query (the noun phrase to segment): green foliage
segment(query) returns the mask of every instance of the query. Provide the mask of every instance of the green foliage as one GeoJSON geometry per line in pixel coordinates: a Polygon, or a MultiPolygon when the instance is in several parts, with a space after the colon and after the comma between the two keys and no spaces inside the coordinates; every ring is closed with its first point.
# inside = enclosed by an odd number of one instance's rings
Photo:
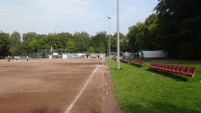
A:
{"type": "MultiPolygon", "coordinates": [[[[128,40],[127,37],[123,36],[125,35],[120,32],[119,34],[120,46],[120,51],[126,52],[124,51],[129,51],[129,49],[127,45],[128,44],[128,40]]],[[[112,36],[111,41],[111,51],[114,51],[112,52],[117,51],[117,33],[116,33],[112,36]]]]}
{"type": "Polygon", "coordinates": [[[23,41],[32,42],[30,41],[37,40],[39,36],[39,35],[34,32],[29,32],[24,34],[23,33],[22,39],[23,37],[23,41]]]}
{"type": "Polygon", "coordinates": [[[129,33],[127,35],[129,42],[128,41],[128,46],[132,51],[130,52],[135,52],[139,50],[139,49],[143,49],[144,48],[143,45],[148,45],[143,43],[146,43],[143,41],[146,41],[142,39],[145,38],[146,33],[145,32],[146,27],[144,23],[140,23],[140,22],[135,25],[129,28],[129,33]]]}
{"type": "Polygon", "coordinates": [[[159,41],[159,45],[163,45],[162,48],[166,50],[172,56],[170,57],[189,59],[200,59],[201,57],[201,52],[196,50],[195,48],[201,48],[201,44],[200,46],[201,41],[199,33],[201,29],[200,27],[201,23],[201,10],[200,12],[201,6],[201,1],[199,0],[159,0],[159,2],[155,9],[157,12],[158,18],[159,18],[157,22],[158,24],[157,33],[157,37],[159,41]],[[194,52],[189,52],[189,51],[193,51],[194,52]]]}
{"type": "Polygon", "coordinates": [[[34,52],[30,50],[33,50],[33,47],[30,47],[29,43],[30,44],[28,41],[23,41],[21,45],[21,49],[19,50],[23,53],[32,52],[34,52]]]}
{"type": "Polygon", "coordinates": [[[91,46],[92,47],[89,47],[86,53],[95,53],[95,49],[91,46]]]}
{"type": "Polygon", "coordinates": [[[20,33],[19,33],[16,31],[12,33],[10,37],[10,50],[9,50],[12,56],[13,55],[20,55],[21,53],[20,49],[21,45],[21,38],[20,33]]]}
{"type": "MultiPolygon", "coordinates": [[[[84,32],[77,32],[72,35],[72,34],[64,32],[60,33],[50,33],[47,35],[43,35],[37,34],[33,32],[24,33],[22,37],[23,41],[21,43],[20,38],[21,38],[20,34],[17,31],[13,32],[10,37],[9,34],[8,34],[1,32],[2,37],[1,39],[3,43],[0,46],[3,52],[1,52],[3,56],[8,55],[9,51],[14,57],[16,55],[20,55],[23,53],[38,52],[38,50],[43,49],[49,50],[52,46],[55,49],[68,49],[70,53],[71,52],[80,52],[95,53],[93,52],[100,53],[104,53],[108,52],[107,48],[108,40],[108,36],[105,31],[99,32],[94,36],[90,36],[88,33],[84,32]],[[4,49],[6,48],[10,50],[8,51],[9,50],[3,50],[4,45],[4,49]]],[[[114,46],[116,42],[117,42],[115,37],[114,39],[114,36],[110,35],[113,51],[116,51],[116,46],[114,46]]],[[[123,34],[120,34],[122,42],[123,43],[125,42],[123,34]]],[[[126,44],[123,45],[126,47],[126,44]]]]}
{"type": "Polygon", "coordinates": [[[67,44],[66,49],[71,50],[69,51],[74,52],[76,49],[76,45],[74,41],[70,38],[69,38],[67,42],[67,44]]]}
{"type": "MultiPolygon", "coordinates": [[[[140,22],[128,28],[129,32],[125,36],[120,32],[120,50],[123,52],[127,51],[130,52],[137,52],[142,49],[157,50],[165,50],[170,58],[191,59],[201,59],[201,51],[197,48],[201,48],[201,0],[158,0],[158,4],[155,8],[157,14],[151,14],[144,22],[140,22]]],[[[51,33],[47,35],[40,35],[33,32],[29,32],[22,35],[23,40],[22,44],[19,40],[21,35],[17,32],[14,32],[11,36],[0,33],[2,38],[0,42],[0,46],[1,55],[6,56],[9,52],[13,55],[17,55],[23,52],[37,52],[38,49],[50,49],[51,46],[55,49],[68,49],[72,52],[85,52],[108,53],[109,48],[108,47],[109,37],[110,39],[110,47],[111,52],[117,52],[117,33],[108,35],[105,31],[97,32],[96,35],[92,36],[85,32],[76,32],[72,34],[64,32],[60,33],[51,33]],[[1,42],[6,42],[2,44],[1,42]]]]}
{"type": "Polygon", "coordinates": [[[9,44],[10,46],[9,39],[9,34],[5,33],[1,31],[0,34],[0,58],[2,58],[8,55],[9,55],[9,44]]]}
{"type": "Polygon", "coordinates": [[[91,39],[93,43],[90,44],[94,47],[96,53],[106,53],[107,49],[108,40],[107,35],[105,31],[101,31],[103,32],[97,32],[97,34],[93,37],[91,39]]]}
{"type": "Polygon", "coordinates": [[[123,113],[159,113],[157,112],[164,113],[181,113],[179,112],[188,113],[200,113],[201,111],[200,104],[201,100],[200,96],[201,90],[200,91],[201,85],[200,86],[201,74],[201,61],[192,61],[170,60],[146,60],[142,67],[133,66],[129,64],[125,63],[121,63],[122,70],[116,69],[116,61],[110,60],[108,62],[110,74],[114,88],[117,100],[123,113]],[[164,63],[176,64],[180,65],[195,66],[197,69],[195,77],[191,78],[181,75],[174,74],[157,71],[148,70],[148,65],[153,61],[164,63]]]}
{"type": "Polygon", "coordinates": [[[74,32],[73,39],[74,40],[76,47],[76,51],[79,52],[83,52],[87,51],[88,46],[89,48],[90,39],[90,35],[88,33],[84,32],[76,32],[75,34],[74,32]]]}
{"type": "Polygon", "coordinates": [[[135,25],[130,27],[129,29],[129,33],[127,35],[129,41],[128,42],[128,48],[131,49],[131,52],[136,52],[142,49],[148,49],[150,50],[159,49],[159,47],[156,41],[156,34],[157,30],[156,32],[157,25],[156,20],[157,22],[157,15],[155,14],[153,14],[149,16],[144,23],[139,22],[135,25]]]}
{"type": "Polygon", "coordinates": [[[170,58],[191,59],[201,59],[201,52],[200,50],[195,48],[201,48],[201,34],[200,36],[201,29],[200,24],[201,26],[201,1],[199,0],[159,0],[159,2],[155,9],[157,13],[155,14],[150,15],[143,23],[139,22],[135,25],[131,26],[127,35],[126,36],[128,41],[127,45],[130,51],[132,52],[136,52],[140,50],[140,49],[159,50],[165,50],[170,58]]]}

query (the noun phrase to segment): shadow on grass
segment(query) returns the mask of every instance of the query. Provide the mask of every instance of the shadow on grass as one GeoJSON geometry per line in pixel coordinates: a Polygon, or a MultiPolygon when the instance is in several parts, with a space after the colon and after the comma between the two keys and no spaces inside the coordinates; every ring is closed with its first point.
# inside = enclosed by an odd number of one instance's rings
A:
{"type": "Polygon", "coordinates": [[[157,70],[145,69],[150,72],[159,74],[163,76],[171,78],[177,81],[181,81],[185,82],[189,81],[189,78],[183,77],[179,75],[176,74],[163,71],[157,70]]]}
{"type": "Polygon", "coordinates": [[[122,68],[119,69],[115,68],[109,68],[112,70],[119,70],[119,71],[124,69],[122,68]]]}
{"type": "Polygon", "coordinates": [[[168,103],[152,102],[147,102],[145,107],[144,105],[142,106],[138,104],[132,103],[128,103],[124,106],[123,107],[123,111],[126,113],[199,113],[201,112],[194,109],[189,109],[185,107],[179,107],[168,103]]]}

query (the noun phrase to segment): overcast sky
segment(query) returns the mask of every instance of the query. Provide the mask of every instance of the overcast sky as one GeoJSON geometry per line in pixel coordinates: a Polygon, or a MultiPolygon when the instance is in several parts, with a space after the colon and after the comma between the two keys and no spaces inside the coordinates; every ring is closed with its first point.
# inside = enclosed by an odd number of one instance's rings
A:
{"type": "MultiPolygon", "coordinates": [[[[117,0],[0,0],[0,31],[12,34],[15,30],[21,34],[29,32],[35,32],[39,34],[43,34],[64,32],[68,32],[73,34],[78,31],[79,32],[84,31],[95,36],[96,32],[105,31],[109,33],[109,28],[112,35],[116,32],[116,4],[117,0]],[[109,21],[108,16],[112,16],[109,21]],[[108,26],[110,22],[110,27],[108,26]]],[[[157,0],[119,0],[120,7],[119,11],[120,17],[120,30],[123,34],[127,34],[130,26],[134,25],[138,22],[144,22],[147,17],[151,14],[155,12],[153,9],[157,4],[157,0]]]]}

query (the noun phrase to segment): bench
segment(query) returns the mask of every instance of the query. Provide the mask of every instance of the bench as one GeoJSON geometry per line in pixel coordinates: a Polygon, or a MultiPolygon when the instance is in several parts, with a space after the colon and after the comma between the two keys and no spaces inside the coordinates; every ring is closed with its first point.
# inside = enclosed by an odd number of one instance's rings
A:
{"type": "Polygon", "coordinates": [[[192,66],[192,67],[187,66],[183,66],[170,64],[165,64],[154,62],[153,62],[147,67],[150,69],[159,70],[168,72],[175,73],[187,76],[194,77],[196,70],[196,68],[192,66]]]}
{"type": "Polygon", "coordinates": [[[144,61],[138,60],[132,60],[131,59],[130,64],[138,66],[142,66],[144,63],[144,61]]]}
{"type": "Polygon", "coordinates": [[[113,60],[116,60],[116,57],[112,57],[113,60]]]}
{"type": "Polygon", "coordinates": [[[129,63],[130,61],[130,59],[122,59],[122,62],[129,63]]]}

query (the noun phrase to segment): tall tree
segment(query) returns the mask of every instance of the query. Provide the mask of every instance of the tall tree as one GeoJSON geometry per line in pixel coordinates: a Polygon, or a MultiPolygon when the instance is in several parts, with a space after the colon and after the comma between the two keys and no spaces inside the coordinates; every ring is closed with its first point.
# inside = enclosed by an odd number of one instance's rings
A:
{"type": "Polygon", "coordinates": [[[23,37],[23,41],[32,42],[30,41],[37,40],[39,37],[39,35],[34,32],[29,32],[24,34],[23,33],[22,39],[23,37]]]}
{"type": "Polygon", "coordinates": [[[151,14],[145,21],[144,30],[144,34],[143,38],[144,37],[142,45],[143,48],[146,48],[152,50],[156,50],[160,49],[157,43],[156,36],[157,20],[158,18],[156,14],[151,14]]]}
{"type": "Polygon", "coordinates": [[[90,35],[86,32],[75,32],[73,36],[73,40],[75,43],[76,47],[76,51],[79,52],[86,52],[89,47],[90,41],[90,35]]]}
{"type": "Polygon", "coordinates": [[[40,49],[50,49],[50,47],[48,41],[48,37],[46,35],[42,35],[40,36],[39,36],[38,40],[34,40],[30,42],[29,43],[30,51],[32,52],[36,52],[40,49]]]}
{"type": "Polygon", "coordinates": [[[96,53],[101,53],[99,52],[104,53],[108,52],[107,51],[108,41],[107,35],[105,31],[101,31],[103,32],[97,32],[97,34],[93,37],[92,37],[91,41],[92,39],[92,45],[94,48],[96,53]]]}
{"type": "Polygon", "coordinates": [[[9,55],[9,44],[10,46],[9,39],[9,34],[7,33],[5,33],[1,31],[0,34],[0,58],[4,58],[5,56],[9,55]]]}
{"type": "Polygon", "coordinates": [[[10,53],[13,55],[20,55],[21,53],[20,46],[21,48],[21,36],[19,32],[16,31],[12,33],[10,39],[10,53]]]}
{"type": "MultiPolygon", "coordinates": [[[[119,35],[120,47],[120,51],[123,52],[128,51],[127,48],[126,43],[128,42],[127,37],[125,37],[123,33],[120,32],[119,35]]],[[[117,50],[117,34],[116,32],[113,36],[113,39],[115,39],[111,41],[113,41],[111,44],[111,51],[112,51],[116,52],[117,50]]]]}
{"type": "Polygon", "coordinates": [[[66,49],[67,49],[71,52],[75,52],[76,48],[76,45],[74,41],[70,38],[69,38],[67,42],[67,46],[66,49]]]}
{"type": "Polygon", "coordinates": [[[72,34],[65,32],[60,32],[62,33],[59,33],[55,34],[57,33],[52,33],[48,34],[48,40],[47,38],[46,43],[50,46],[48,47],[53,47],[55,49],[67,49],[68,47],[67,48],[68,45],[67,44],[68,40],[72,40],[73,37],[72,34]]]}
{"type": "Polygon", "coordinates": [[[141,39],[143,39],[139,37],[140,26],[144,26],[144,23],[138,22],[137,24],[130,27],[129,26],[129,31],[127,35],[128,41],[128,47],[129,47],[131,52],[136,52],[140,50],[141,48],[142,50],[141,45],[141,41],[142,43],[141,39]]]}
{"type": "Polygon", "coordinates": [[[200,25],[201,27],[201,1],[199,0],[159,0],[159,2],[155,9],[157,11],[158,19],[157,24],[158,22],[157,35],[157,39],[161,41],[159,42],[161,46],[161,47],[168,51],[169,55],[169,56],[178,58],[193,59],[200,59],[201,57],[201,52],[197,49],[194,48],[201,48],[201,44],[200,46],[201,41],[199,33],[201,30],[200,25]]]}

